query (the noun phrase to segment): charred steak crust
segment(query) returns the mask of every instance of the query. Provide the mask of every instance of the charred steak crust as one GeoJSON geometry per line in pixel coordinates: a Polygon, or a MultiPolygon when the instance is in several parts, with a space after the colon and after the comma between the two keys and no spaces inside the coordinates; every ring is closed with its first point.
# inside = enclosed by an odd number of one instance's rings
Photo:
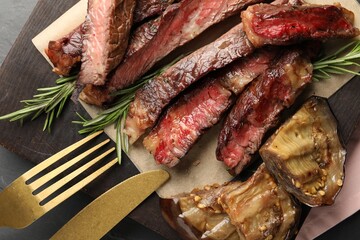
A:
{"type": "Polygon", "coordinates": [[[156,35],[160,23],[161,17],[158,17],[158,18],[150,20],[147,22],[141,25],[132,32],[130,38],[128,47],[124,58],[123,61],[126,61],[126,59],[139,50],[156,35]]]}
{"type": "MultiPolygon", "coordinates": [[[[158,19],[151,20],[147,22],[135,29],[131,35],[127,50],[123,60],[124,61],[133,54],[144,46],[156,33],[160,22],[160,18],[156,18],[158,19]]],[[[99,106],[108,100],[110,93],[109,89],[104,86],[95,86],[91,84],[87,84],[83,89],[80,94],[80,99],[90,104],[99,106]]]]}
{"type": "Polygon", "coordinates": [[[82,63],[79,75],[79,83],[86,84],[103,85],[109,72],[115,68],[119,64],[123,57],[127,48],[129,35],[133,19],[133,13],[136,1],[134,0],[100,0],[102,1],[89,0],[88,5],[88,13],[84,25],[85,32],[83,41],[82,58],[82,63]]]}
{"type": "Polygon", "coordinates": [[[189,55],[185,57],[167,69],[164,73],[153,79],[136,92],[134,101],[131,103],[125,127],[125,132],[129,135],[131,143],[136,141],[146,130],[154,125],[163,109],[171,100],[188,87],[209,72],[221,68],[239,58],[247,55],[254,51],[253,47],[246,37],[241,24],[239,24],[213,42],[201,48],[189,55]]]}
{"type": "Polygon", "coordinates": [[[217,159],[224,162],[229,168],[233,169],[235,174],[239,174],[251,161],[252,156],[259,148],[265,132],[275,125],[279,114],[285,107],[289,107],[307,84],[311,81],[312,73],[312,65],[308,56],[299,49],[294,48],[285,50],[283,54],[279,57],[277,61],[253,82],[249,86],[240,96],[226,119],[223,127],[218,138],[218,145],[216,151],[217,159]]]}
{"type": "MultiPolygon", "coordinates": [[[[82,26],[83,22],[81,25],[63,37],[57,40],[49,41],[48,48],[44,50],[54,66],[53,72],[59,75],[68,76],[71,70],[80,64],[83,44],[83,38],[84,30],[82,26]]],[[[160,18],[156,18],[142,24],[136,28],[131,34],[130,41],[124,58],[128,57],[141,48],[156,34],[160,18]]],[[[146,0],[142,1],[137,1],[137,3],[134,12],[134,22],[136,23],[146,18],[161,14],[165,9],[164,7],[169,5],[172,1],[154,0],[151,1],[146,0]],[[161,9],[161,12],[157,11],[161,9]]]]}
{"type": "Polygon", "coordinates": [[[57,40],[49,41],[48,48],[45,49],[45,52],[54,66],[53,71],[54,72],[59,75],[68,76],[70,72],[76,65],[80,64],[81,59],[82,47],[82,39],[84,31],[81,23],[81,25],[76,28],[71,32],[65,36],[57,40]]]}
{"type": "Polygon", "coordinates": [[[104,101],[111,101],[112,97],[110,96],[112,92],[130,85],[136,81],[160,60],[176,48],[188,42],[193,39],[209,27],[221,21],[230,16],[237,14],[240,10],[249,5],[264,1],[262,0],[211,0],[207,1],[183,0],[182,2],[170,5],[163,14],[156,36],[149,41],[146,46],[138,51],[117,67],[115,72],[106,85],[108,89],[98,89],[97,95],[104,95],[104,101]]]}
{"type": "Polygon", "coordinates": [[[234,102],[234,96],[240,93],[245,87],[250,82],[268,68],[272,59],[276,56],[278,48],[265,48],[257,51],[247,57],[238,60],[202,80],[192,89],[180,97],[166,112],[151,131],[148,136],[144,138],[144,145],[146,149],[152,153],[156,162],[171,167],[175,166],[179,161],[190,149],[206,130],[216,124],[224,113],[234,102]]]}
{"type": "Polygon", "coordinates": [[[162,12],[175,1],[173,0],[137,0],[136,3],[136,7],[134,13],[134,22],[137,23],[142,21],[147,18],[154,16],[161,15],[162,12]]]}
{"type": "Polygon", "coordinates": [[[279,45],[290,44],[305,40],[319,40],[335,38],[350,38],[359,35],[359,30],[353,26],[354,14],[340,6],[332,5],[311,5],[299,6],[283,5],[261,4],[257,4],[249,7],[241,15],[244,25],[244,29],[251,42],[257,47],[269,44],[274,45],[279,45]]]}

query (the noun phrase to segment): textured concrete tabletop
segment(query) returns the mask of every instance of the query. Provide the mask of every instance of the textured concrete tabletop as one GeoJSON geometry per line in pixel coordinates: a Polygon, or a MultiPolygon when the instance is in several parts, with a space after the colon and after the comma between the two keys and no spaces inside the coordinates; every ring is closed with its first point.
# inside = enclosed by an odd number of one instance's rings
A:
{"type": "MultiPolygon", "coordinates": [[[[72,197],[28,227],[24,229],[18,230],[6,228],[0,228],[0,239],[13,240],[30,240],[35,239],[37,240],[48,239],[73,216],[89,203],[91,199],[80,193],[72,197]]],[[[37,1],[35,0],[1,0],[0,17],[0,65],[2,64],[7,54],[34,7],[37,1]]],[[[32,164],[20,158],[14,154],[1,147],[0,148],[0,191],[14,180],[33,166],[32,164]]],[[[125,239],[129,240],[142,239],[148,239],[159,240],[163,238],[130,219],[125,219],[112,230],[104,239],[125,239]]]]}

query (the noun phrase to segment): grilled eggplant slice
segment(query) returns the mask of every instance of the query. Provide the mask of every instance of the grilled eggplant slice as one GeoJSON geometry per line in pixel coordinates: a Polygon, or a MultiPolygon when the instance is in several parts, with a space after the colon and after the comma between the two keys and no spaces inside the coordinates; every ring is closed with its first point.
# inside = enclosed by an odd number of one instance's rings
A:
{"type": "Polygon", "coordinates": [[[298,199],[305,204],[312,207],[324,205],[332,205],[343,184],[344,176],[344,164],[346,152],[340,140],[337,130],[337,122],[329,107],[325,99],[318,97],[312,97],[286,122],[270,137],[260,150],[260,154],[266,165],[281,185],[285,187],[288,192],[293,194],[298,199]]]}
{"type": "Polygon", "coordinates": [[[222,194],[219,200],[226,213],[228,213],[232,223],[236,226],[241,239],[253,240],[264,239],[291,239],[296,229],[300,213],[299,205],[293,200],[292,196],[285,191],[282,187],[278,185],[274,178],[273,179],[263,163],[253,175],[253,176],[237,188],[222,194]]]}
{"type": "Polygon", "coordinates": [[[163,215],[169,224],[180,234],[183,239],[199,239],[236,240],[240,239],[236,231],[236,227],[232,224],[227,214],[218,201],[218,199],[221,193],[238,187],[243,183],[239,182],[234,182],[221,185],[215,184],[211,186],[207,186],[202,189],[195,189],[187,194],[182,194],[171,199],[161,199],[160,203],[163,215]]]}
{"type": "Polygon", "coordinates": [[[300,207],[293,199],[282,187],[278,186],[275,180],[269,173],[264,164],[262,164],[251,178],[244,182],[237,181],[221,185],[207,186],[203,189],[194,189],[191,193],[176,197],[173,199],[161,199],[161,207],[165,218],[172,227],[182,235],[183,239],[214,239],[218,240],[257,239],[289,239],[293,236],[296,229],[300,214],[300,207]]]}

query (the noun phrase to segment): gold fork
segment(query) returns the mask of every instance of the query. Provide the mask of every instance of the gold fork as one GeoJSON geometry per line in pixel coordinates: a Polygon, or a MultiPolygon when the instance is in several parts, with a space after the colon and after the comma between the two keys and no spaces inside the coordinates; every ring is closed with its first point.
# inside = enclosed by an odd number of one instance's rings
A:
{"type": "Polygon", "coordinates": [[[68,198],[92,181],[107,170],[117,162],[116,158],[106,164],[91,174],[43,204],[43,201],[77,176],[98,162],[116,149],[114,147],[110,149],[53,183],[49,181],[104,145],[110,141],[109,138],[70,160],[30,183],[27,182],[39,173],[79,147],[102,133],[102,131],[92,134],[85,138],[66,148],[45,160],[22,175],[0,193],[0,226],[5,226],[15,228],[24,228],[68,198]],[[45,184],[50,184],[44,190],[40,189],[45,184]],[[40,191],[37,194],[36,190],[40,191]]]}

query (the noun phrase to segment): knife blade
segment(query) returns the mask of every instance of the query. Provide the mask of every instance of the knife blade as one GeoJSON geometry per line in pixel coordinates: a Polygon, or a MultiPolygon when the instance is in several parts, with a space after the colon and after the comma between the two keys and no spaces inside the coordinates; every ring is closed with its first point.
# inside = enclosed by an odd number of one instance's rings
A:
{"type": "Polygon", "coordinates": [[[51,240],[78,239],[94,240],[100,239],[144,200],[159,187],[169,179],[169,174],[164,170],[159,169],[138,174],[120,183],[104,193],[93,201],[77,214],[58,231],[52,236],[51,240]]]}

